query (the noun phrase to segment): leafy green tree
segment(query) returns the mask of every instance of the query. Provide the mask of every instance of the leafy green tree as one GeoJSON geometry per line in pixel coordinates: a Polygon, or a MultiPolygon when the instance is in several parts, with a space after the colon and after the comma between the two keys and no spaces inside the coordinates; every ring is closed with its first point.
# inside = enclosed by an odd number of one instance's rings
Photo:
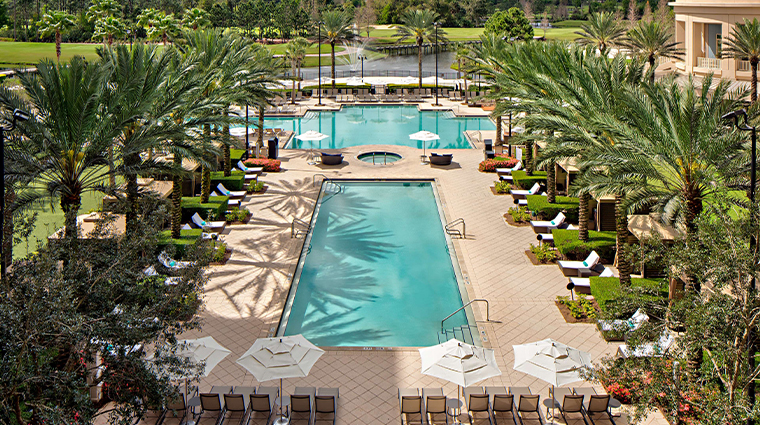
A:
{"type": "Polygon", "coordinates": [[[0,27],[7,25],[10,21],[8,17],[8,8],[4,0],[0,0],[0,27]]]}
{"type": "Polygon", "coordinates": [[[498,11],[489,17],[485,24],[484,34],[491,34],[509,39],[522,39],[524,40],[533,38],[534,30],[529,21],[522,10],[516,7],[512,7],[506,11],[498,11]]]}
{"type": "MultiPolygon", "coordinates": [[[[426,41],[433,43],[436,37],[436,29],[434,25],[438,17],[436,13],[426,9],[424,10],[416,9],[418,10],[410,10],[404,13],[401,17],[401,23],[397,27],[396,37],[399,37],[399,42],[413,37],[418,47],[418,66],[419,88],[422,88],[422,44],[426,41]]],[[[438,32],[438,42],[446,42],[445,32],[439,29],[438,32]]]]}
{"type": "Polygon", "coordinates": [[[114,0],[92,0],[91,5],[88,9],[86,15],[91,22],[110,17],[114,17],[120,14],[121,10],[119,3],[114,0]]]}
{"type": "Polygon", "coordinates": [[[735,26],[728,38],[724,41],[723,54],[731,58],[749,61],[751,68],[751,102],[755,103],[757,99],[757,78],[758,62],[760,62],[760,22],[755,18],[751,21],[745,18],[743,23],[735,26]]]}
{"type": "MultiPolygon", "coordinates": [[[[209,13],[209,18],[211,22],[211,26],[214,28],[225,28],[230,26],[233,19],[233,15],[231,10],[227,7],[219,3],[215,3],[211,9],[209,13]]],[[[243,5],[250,2],[244,2],[243,5]]]]}
{"type": "Polygon", "coordinates": [[[145,8],[137,17],[137,23],[144,28],[148,29],[152,28],[164,13],[162,11],[152,8],[145,8]]]}
{"type": "Polygon", "coordinates": [[[322,36],[324,40],[330,44],[331,48],[331,69],[332,87],[335,88],[335,44],[340,41],[350,39],[354,37],[352,21],[352,16],[342,11],[332,11],[324,12],[321,17],[322,21],[321,26],[322,36]]]}
{"type": "Polygon", "coordinates": [[[179,21],[171,14],[166,15],[162,11],[153,22],[151,27],[148,30],[148,39],[161,39],[164,45],[167,45],[169,38],[174,38],[180,31],[179,21]]]}
{"type": "Polygon", "coordinates": [[[74,16],[62,11],[51,11],[43,15],[42,20],[37,23],[41,37],[45,37],[51,35],[55,36],[56,51],[57,59],[60,62],[61,48],[61,35],[70,28],[75,26],[74,16]]]}
{"type": "Polygon", "coordinates": [[[587,22],[581,25],[580,30],[574,33],[579,36],[575,41],[582,45],[593,45],[597,47],[602,55],[606,55],[608,48],[620,44],[624,41],[626,33],[625,27],[612,12],[600,12],[589,15],[587,22]]]}
{"type": "Polygon", "coordinates": [[[639,21],[628,33],[627,38],[623,41],[623,45],[646,60],[649,64],[650,74],[650,79],[653,83],[655,77],[654,73],[656,60],[660,57],[664,57],[674,59],[681,59],[684,54],[684,49],[678,46],[680,43],[672,40],[674,35],[671,28],[657,21],[639,21]]]}
{"type": "Polygon", "coordinates": [[[110,16],[103,18],[98,18],[95,24],[95,30],[92,37],[93,40],[102,40],[104,44],[111,45],[115,39],[119,39],[125,36],[125,24],[118,18],[110,16]]]}
{"type": "Polygon", "coordinates": [[[193,30],[204,29],[210,25],[210,21],[208,17],[208,13],[202,9],[196,8],[191,8],[193,9],[186,10],[182,20],[182,24],[186,27],[192,28],[193,30]]]}

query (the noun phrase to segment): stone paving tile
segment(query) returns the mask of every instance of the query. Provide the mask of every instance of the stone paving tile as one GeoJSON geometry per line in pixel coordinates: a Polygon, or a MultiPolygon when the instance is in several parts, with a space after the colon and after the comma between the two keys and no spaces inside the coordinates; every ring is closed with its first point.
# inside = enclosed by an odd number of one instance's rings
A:
{"type": "MultiPolygon", "coordinates": [[[[469,278],[468,296],[489,299],[493,323],[485,323],[485,311],[481,305],[474,308],[476,318],[485,329],[489,345],[496,350],[496,358],[503,375],[485,381],[481,385],[530,386],[534,393],[548,395],[548,386],[539,380],[511,370],[514,359],[512,346],[546,338],[554,338],[591,353],[594,360],[615,352],[618,344],[604,342],[593,325],[566,324],[553,302],[557,295],[567,295],[566,280],[556,266],[533,266],[524,254],[530,243],[537,243],[531,227],[511,227],[501,217],[513,203],[510,196],[494,196],[489,189],[496,176],[477,172],[477,165],[483,158],[481,150],[437,150],[455,155],[452,167],[436,168],[419,163],[420,150],[404,147],[392,147],[405,158],[390,166],[372,166],[356,159],[356,154],[377,149],[378,145],[343,149],[347,164],[340,167],[308,166],[307,151],[282,150],[283,173],[265,173],[261,178],[269,187],[265,194],[248,197],[243,204],[253,212],[253,219],[249,225],[232,226],[224,237],[234,253],[227,265],[210,267],[211,278],[205,290],[204,326],[201,331],[187,332],[183,337],[212,336],[233,352],[199,383],[201,391],[209,390],[212,385],[259,385],[236,361],[257,338],[271,335],[276,329],[302,246],[302,240],[290,238],[292,218],[310,221],[319,186],[312,183],[318,173],[334,178],[435,178],[447,220],[463,217],[467,227],[467,239],[454,241],[462,273],[469,278]]],[[[340,387],[338,424],[389,424],[398,422],[397,387],[443,387],[447,396],[456,397],[457,386],[421,374],[418,350],[383,350],[329,349],[306,378],[283,380],[284,393],[292,392],[296,386],[340,387]]],[[[658,413],[646,420],[647,425],[665,423],[658,413]]],[[[615,422],[627,423],[624,417],[615,422]]],[[[264,385],[277,385],[272,380],[264,385]]]]}

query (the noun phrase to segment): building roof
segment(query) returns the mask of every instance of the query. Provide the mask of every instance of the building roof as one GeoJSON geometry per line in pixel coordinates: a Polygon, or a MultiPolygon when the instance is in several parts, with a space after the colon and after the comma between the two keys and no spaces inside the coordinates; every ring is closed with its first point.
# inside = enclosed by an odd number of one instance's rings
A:
{"type": "Polygon", "coordinates": [[[665,224],[653,213],[648,215],[628,215],[628,230],[639,240],[650,238],[657,236],[665,241],[674,241],[677,237],[682,235],[682,232],[667,224],[665,224]]]}

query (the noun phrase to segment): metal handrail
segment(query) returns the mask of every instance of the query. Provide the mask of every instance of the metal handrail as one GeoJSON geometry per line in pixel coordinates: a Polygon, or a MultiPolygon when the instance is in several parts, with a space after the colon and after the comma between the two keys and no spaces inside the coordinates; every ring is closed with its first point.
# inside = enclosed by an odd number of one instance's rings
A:
{"type": "Polygon", "coordinates": [[[326,181],[338,187],[338,193],[342,192],[343,188],[342,186],[331,179],[327,176],[321,173],[317,173],[313,175],[313,180],[312,185],[313,187],[316,183],[316,178],[317,176],[321,176],[323,177],[323,181],[326,181]]]}
{"type": "Polygon", "coordinates": [[[473,299],[449,315],[441,321],[441,331],[444,331],[444,321],[450,318],[460,311],[464,309],[468,306],[475,302],[485,302],[487,307],[486,312],[486,321],[490,321],[490,308],[489,301],[485,299],[473,299]]]}
{"type": "Polygon", "coordinates": [[[459,224],[463,225],[462,234],[462,238],[466,239],[466,224],[463,218],[459,218],[447,224],[446,223],[445,229],[447,233],[455,226],[459,224]]]}
{"type": "Polygon", "coordinates": [[[293,238],[296,233],[295,228],[296,224],[303,227],[308,231],[310,227],[310,224],[304,221],[297,218],[293,218],[291,225],[291,238],[293,238]]]}

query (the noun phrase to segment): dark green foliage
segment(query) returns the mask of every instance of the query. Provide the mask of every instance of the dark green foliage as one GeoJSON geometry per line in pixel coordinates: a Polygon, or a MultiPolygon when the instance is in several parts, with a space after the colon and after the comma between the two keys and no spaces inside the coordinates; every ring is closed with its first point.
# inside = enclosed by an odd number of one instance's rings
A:
{"type": "Polygon", "coordinates": [[[592,251],[596,251],[603,261],[608,262],[612,262],[615,256],[616,236],[615,232],[607,232],[589,231],[589,242],[583,242],[578,239],[578,230],[553,229],[552,233],[554,237],[554,244],[558,251],[566,258],[570,260],[584,260],[592,251]]]}
{"type": "Polygon", "coordinates": [[[216,188],[219,183],[223,183],[224,187],[231,191],[239,191],[245,189],[244,185],[245,181],[245,173],[242,171],[233,171],[231,176],[225,177],[223,172],[211,172],[211,190],[216,192],[216,188]]]}
{"type": "Polygon", "coordinates": [[[552,204],[548,203],[546,196],[540,195],[527,195],[528,209],[537,216],[539,220],[552,220],[559,212],[563,212],[566,217],[566,221],[572,223],[578,223],[578,213],[579,199],[575,197],[557,196],[556,202],[552,204]]]}
{"type": "Polygon", "coordinates": [[[558,296],[557,301],[567,307],[574,319],[594,319],[597,315],[597,311],[591,301],[586,296],[579,294],[576,300],[569,296],[558,296]]]}
{"type": "Polygon", "coordinates": [[[192,216],[197,212],[203,219],[207,219],[209,210],[213,212],[214,216],[214,220],[220,220],[224,217],[228,207],[228,200],[230,199],[226,196],[211,196],[208,203],[200,203],[200,197],[182,197],[182,222],[189,222],[192,216]]]}
{"type": "Polygon", "coordinates": [[[526,222],[530,221],[531,217],[530,212],[528,212],[526,207],[523,206],[519,207],[512,207],[508,209],[508,214],[510,214],[514,221],[519,223],[522,222],[526,222]]]}
{"type": "MultiPolygon", "coordinates": [[[[644,306],[646,303],[659,302],[668,297],[668,285],[666,280],[662,279],[654,279],[632,278],[631,289],[640,289],[635,291],[625,290],[621,289],[618,277],[590,277],[591,287],[591,292],[599,305],[601,310],[620,319],[627,319],[640,307],[644,306]],[[621,308],[627,299],[635,298],[640,302],[631,304],[637,307],[621,308]]],[[[645,308],[645,311],[652,311],[645,308]]]]}
{"type": "Polygon", "coordinates": [[[177,259],[185,259],[188,248],[196,243],[201,236],[203,229],[183,229],[180,234],[180,238],[174,239],[171,238],[171,230],[162,231],[160,235],[160,240],[157,246],[157,251],[166,250],[169,245],[173,246],[173,250],[177,259]]]}
{"type": "Polygon", "coordinates": [[[509,39],[513,38],[524,39],[532,39],[534,31],[529,21],[522,10],[516,7],[512,7],[506,11],[498,11],[489,17],[485,24],[485,34],[492,34],[509,39]]]}
{"type": "Polygon", "coordinates": [[[530,250],[535,256],[538,261],[542,263],[546,263],[555,260],[557,255],[556,251],[547,244],[540,244],[538,245],[530,244],[530,250]]]}
{"type": "MultiPolygon", "coordinates": [[[[231,164],[232,162],[233,169],[237,168],[237,162],[241,160],[245,154],[245,150],[243,149],[231,149],[230,152],[231,164]]],[[[235,174],[235,171],[233,171],[233,174],[235,174]]]]}
{"type": "Polygon", "coordinates": [[[528,176],[524,170],[518,170],[512,172],[513,182],[522,188],[526,190],[530,189],[533,185],[533,184],[537,182],[542,185],[546,187],[546,172],[540,171],[534,171],[532,175],[528,176]]]}

